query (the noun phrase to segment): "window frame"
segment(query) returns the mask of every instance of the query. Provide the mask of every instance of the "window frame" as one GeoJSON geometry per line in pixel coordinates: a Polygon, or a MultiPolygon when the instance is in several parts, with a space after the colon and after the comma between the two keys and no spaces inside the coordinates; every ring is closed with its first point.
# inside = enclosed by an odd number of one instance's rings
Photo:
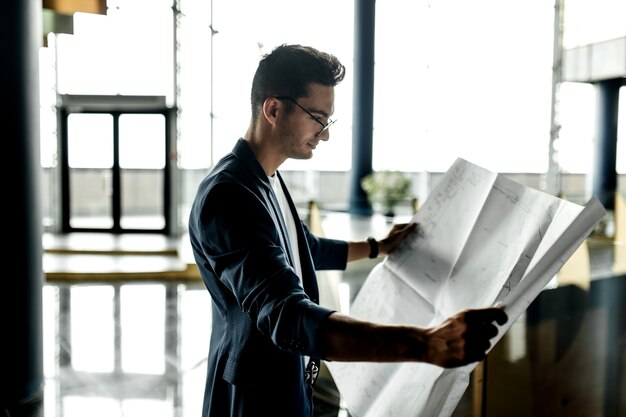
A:
{"type": "Polygon", "coordinates": [[[169,156],[175,153],[174,135],[176,120],[176,109],[166,106],[164,96],[106,96],[84,95],[60,95],[60,104],[57,110],[59,150],[61,213],[60,225],[62,233],[83,232],[120,234],[125,233],[152,233],[169,235],[173,231],[172,200],[172,183],[174,164],[172,164],[169,156]],[[161,114],[165,120],[165,139],[162,199],[163,203],[162,212],[164,220],[163,227],[145,228],[121,227],[122,207],[121,168],[119,162],[119,117],[126,114],[161,114]],[[111,198],[113,223],[111,227],[98,228],[94,227],[82,227],[72,226],[70,222],[71,216],[69,149],[68,119],[71,114],[110,114],[113,118],[113,165],[110,169],[112,177],[112,191],[111,198]]]}

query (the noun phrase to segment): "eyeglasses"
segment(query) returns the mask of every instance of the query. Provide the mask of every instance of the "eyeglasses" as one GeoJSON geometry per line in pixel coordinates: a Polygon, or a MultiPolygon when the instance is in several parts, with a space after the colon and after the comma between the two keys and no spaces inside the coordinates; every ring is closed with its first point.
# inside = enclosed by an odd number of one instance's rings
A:
{"type": "Polygon", "coordinates": [[[286,96],[276,96],[275,99],[282,100],[288,100],[292,102],[296,105],[322,126],[321,130],[314,136],[318,136],[336,122],[336,120],[332,120],[329,118],[327,123],[323,123],[319,118],[315,116],[302,106],[294,99],[290,97],[286,96]]]}

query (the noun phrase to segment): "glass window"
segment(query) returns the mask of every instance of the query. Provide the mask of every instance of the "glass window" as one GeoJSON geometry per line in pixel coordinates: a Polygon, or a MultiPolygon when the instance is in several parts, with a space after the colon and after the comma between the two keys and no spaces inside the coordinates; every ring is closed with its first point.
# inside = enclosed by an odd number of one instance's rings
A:
{"type": "Polygon", "coordinates": [[[213,113],[214,117],[213,134],[213,161],[217,160],[231,150],[236,140],[244,134],[250,120],[250,90],[254,72],[261,56],[282,43],[298,43],[312,46],[334,54],[347,66],[347,76],[336,90],[334,118],[338,120],[330,129],[330,140],[319,147],[313,159],[304,161],[289,160],[281,168],[285,170],[346,170],[350,169],[352,116],[351,100],[352,96],[353,22],[354,3],[345,1],[323,0],[315,2],[315,7],[304,7],[303,3],[287,0],[251,1],[229,1],[213,1],[213,24],[218,33],[214,36],[213,58],[213,113]],[[339,32],[330,28],[342,28],[339,32]]]}
{"type": "Polygon", "coordinates": [[[590,174],[595,151],[593,141],[595,124],[596,92],[593,84],[565,82],[560,85],[558,96],[559,105],[558,110],[559,136],[554,145],[557,152],[557,159],[562,173],[590,174]]]}
{"type": "Polygon", "coordinates": [[[113,165],[113,117],[109,114],[70,114],[68,117],[68,159],[70,168],[111,168],[113,165]]]}
{"type": "Polygon", "coordinates": [[[178,20],[177,37],[179,41],[178,54],[178,65],[177,80],[179,85],[178,96],[178,115],[177,126],[179,135],[178,146],[178,164],[181,169],[206,169],[212,165],[212,141],[211,137],[213,92],[212,87],[213,78],[211,17],[210,2],[201,0],[183,0],[181,4],[181,14],[178,20]]]}
{"type": "Polygon", "coordinates": [[[74,35],[60,34],[56,36],[57,54],[58,93],[65,94],[120,95],[159,95],[167,97],[169,104],[173,102],[174,87],[173,82],[174,65],[173,22],[171,4],[156,2],[140,5],[135,2],[123,1],[116,8],[109,4],[106,15],[83,13],[74,13],[74,35]]]}
{"type": "Polygon", "coordinates": [[[77,228],[85,227],[104,228],[110,228],[113,224],[111,195],[112,191],[113,141],[113,117],[109,114],[90,114],[69,114],[67,120],[68,148],[68,156],[70,175],[70,226],[77,228]]]}
{"type": "Polygon", "coordinates": [[[120,224],[123,229],[159,229],[165,227],[164,204],[165,158],[165,134],[166,128],[165,117],[160,114],[124,114],[119,117],[119,152],[121,185],[121,211],[120,224]]]}
{"type": "MultiPolygon", "coordinates": [[[[305,43],[335,54],[347,67],[346,78],[336,89],[334,118],[339,121],[330,129],[330,140],[318,147],[312,160],[288,160],[281,169],[301,172],[334,171],[344,174],[351,169],[353,112],[354,2],[320,0],[311,8],[290,0],[212,0],[180,0],[177,16],[171,0],[108,0],[107,15],[74,14],[74,35],[49,35],[50,53],[42,53],[42,166],[54,168],[56,160],[55,94],[164,95],[168,105],[176,105],[176,162],[183,171],[180,177],[182,223],[186,223],[186,206],[193,197],[198,178],[232,148],[248,127],[250,116],[249,94],[253,74],[260,58],[281,43],[305,43]]],[[[373,168],[421,172],[444,172],[458,156],[499,172],[545,173],[548,169],[554,4],[542,2],[426,2],[400,0],[376,3],[373,168]]],[[[566,43],[568,47],[610,36],[626,36],[621,20],[607,19],[602,28],[577,30],[594,19],[583,18],[590,15],[621,16],[623,7],[613,0],[602,0],[590,10],[579,2],[566,2],[566,43]]],[[[564,120],[559,155],[563,169],[572,172],[587,172],[589,162],[571,137],[582,138],[581,131],[570,134],[566,114],[585,112],[589,101],[565,101],[569,93],[564,91],[560,100],[564,120]]],[[[107,151],[73,159],[70,163],[88,165],[111,157],[107,151]]],[[[122,165],[131,164],[159,164],[161,155],[141,154],[141,161],[119,160],[122,165]]],[[[94,172],[92,187],[107,187],[111,178],[94,172]]],[[[623,141],[618,142],[618,172],[625,172],[623,141]]],[[[129,194],[122,198],[123,204],[132,200],[134,178],[127,172],[129,194]]],[[[54,221],[54,210],[43,210],[49,224],[54,221]]],[[[46,184],[53,184],[55,173],[49,170],[46,184]]],[[[165,179],[155,177],[154,190],[165,179]]],[[[103,210],[104,200],[91,209],[103,210]]],[[[55,196],[46,196],[47,201],[56,201],[55,196]]],[[[147,215],[158,217],[161,213],[151,212],[147,215]]],[[[586,118],[575,123],[590,123],[586,118]]],[[[318,195],[318,186],[310,195],[318,195]]]]}
{"type": "Polygon", "coordinates": [[[165,117],[160,114],[122,114],[119,119],[120,153],[120,167],[123,169],[163,169],[165,166],[165,117]]]}
{"type": "Polygon", "coordinates": [[[399,2],[378,2],[376,21],[376,68],[374,124],[374,170],[446,171],[458,156],[495,171],[504,172],[546,172],[549,139],[552,63],[553,7],[551,3],[534,2],[500,3],[495,1],[479,2],[448,1],[423,3],[408,0],[399,2]],[[528,31],[528,22],[533,22],[533,31],[528,31]]]}

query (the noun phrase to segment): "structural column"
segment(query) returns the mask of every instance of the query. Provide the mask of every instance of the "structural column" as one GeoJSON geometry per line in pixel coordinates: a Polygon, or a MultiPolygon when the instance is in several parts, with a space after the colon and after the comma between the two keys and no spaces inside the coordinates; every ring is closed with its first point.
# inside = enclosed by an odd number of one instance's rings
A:
{"type": "Polygon", "coordinates": [[[39,72],[38,51],[41,44],[41,23],[42,3],[36,0],[9,0],[3,2],[0,17],[1,54],[3,61],[0,81],[2,90],[1,125],[5,173],[3,183],[4,237],[5,245],[4,270],[0,293],[2,332],[2,355],[0,359],[0,414],[12,416],[29,416],[42,415],[43,385],[42,287],[43,283],[42,262],[42,241],[41,210],[39,186],[40,181],[39,124],[39,72]]]}
{"type": "Polygon", "coordinates": [[[372,172],[373,125],[374,71],[375,15],[375,0],[355,0],[354,66],[353,116],[352,165],[350,180],[349,207],[349,213],[359,215],[368,215],[372,213],[372,208],[360,183],[363,177],[372,172]]]}
{"type": "Polygon", "coordinates": [[[600,81],[595,83],[597,91],[597,101],[595,145],[595,152],[592,177],[592,192],[608,210],[614,210],[615,193],[617,189],[617,176],[616,167],[619,90],[622,83],[622,79],[614,79],[610,80],[600,81]]]}

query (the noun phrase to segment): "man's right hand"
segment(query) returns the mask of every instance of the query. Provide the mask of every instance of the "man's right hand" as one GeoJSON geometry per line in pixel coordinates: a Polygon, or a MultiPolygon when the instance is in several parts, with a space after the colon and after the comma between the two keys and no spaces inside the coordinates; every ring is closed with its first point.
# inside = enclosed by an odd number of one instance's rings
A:
{"type": "Polygon", "coordinates": [[[498,329],[495,323],[502,325],[509,319],[502,307],[491,307],[482,309],[466,309],[450,317],[438,326],[427,329],[425,333],[425,349],[423,361],[447,368],[456,367],[483,360],[491,346],[491,339],[498,334],[498,329]]]}

